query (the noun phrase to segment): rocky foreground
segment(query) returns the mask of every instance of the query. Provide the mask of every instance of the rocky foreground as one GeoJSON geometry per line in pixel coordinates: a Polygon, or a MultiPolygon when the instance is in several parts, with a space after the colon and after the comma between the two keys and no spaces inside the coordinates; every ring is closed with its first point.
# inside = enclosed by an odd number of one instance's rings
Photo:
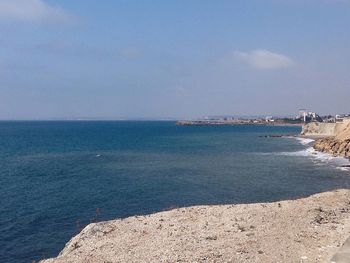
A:
{"type": "Polygon", "coordinates": [[[245,262],[328,262],[350,234],[350,190],[338,190],[319,194],[303,199],[270,203],[208,206],[199,206],[177,209],[145,216],[136,216],[123,219],[91,224],[69,242],[57,258],[42,261],[42,263],[97,262],[245,262]]]}

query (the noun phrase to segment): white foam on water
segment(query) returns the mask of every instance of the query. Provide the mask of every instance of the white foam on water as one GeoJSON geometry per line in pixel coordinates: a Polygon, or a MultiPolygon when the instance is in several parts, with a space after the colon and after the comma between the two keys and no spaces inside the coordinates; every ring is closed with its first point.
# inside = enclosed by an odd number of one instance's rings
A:
{"type": "Polygon", "coordinates": [[[295,137],[297,141],[298,140],[302,145],[307,145],[315,141],[314,139],[307,138],[295,137]]]}
{"type": "MultiPolygon", "coordinates": [[[[349,165],[350,165],[349,159],[348,159],[344,157],[334,157],[333,155],[316,151],[314,148],[309,146],[305,149],[300,151],[292,152],[283,152],[277,153],[278,155],[291,156],[297,156],[311,158],[313,163],[318,166],[325,164],[329,164],[333,166],[337,169],[343,171],[350,171],[350,167],[344,167],[342,166],[349,165]]],[[[305,138],[295,137],[301,144],[307,146],[313,142],[315,141],[312,139],[305,138]]]]}
{"type": "Polygon", "coordinates": [[[289,156],[300,156],[305,157],[310,156],[310,154],[307,149],[303,150],[294,152],[282,152],[274,153],[278,155],[289,156]]]}
{"type": "Polygon", "coordinates": [[[337,170],[350,172],[350,167],[343,167],[350,165],[349,159],[342,157],[334,157],[333,155],[326,153],[316,151],[310,144],[316,140],[307,138],[295,137],[283,137],[286,138],[295,139],[304,146],[306,147],[305,149],[293,152],[283,152],[261,153],[257,153],[260,155],[278,155],[296,157],[303,157],[307,158],[316,166],[330,166],[336,168],[337,170]]]}
{"type": "Polygon", "coordinates": [[[350,168],[348,167],[336,167],[336,169],[343,171],[350,171],[350,168]]]}

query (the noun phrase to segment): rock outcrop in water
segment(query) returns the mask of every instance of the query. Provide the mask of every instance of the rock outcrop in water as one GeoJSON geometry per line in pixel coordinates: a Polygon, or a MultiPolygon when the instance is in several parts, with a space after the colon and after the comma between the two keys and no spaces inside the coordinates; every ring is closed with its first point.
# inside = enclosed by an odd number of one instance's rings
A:
{"type": "Polygon", "coordinates": [[[316,140],[314,146],[315,150],[331,154],[334,156],[350,157],[350,120],[345,121],[340,123],[311,123],[304,125],[302,131],[301,135],[310,136],[323,137],[316,140]]]}

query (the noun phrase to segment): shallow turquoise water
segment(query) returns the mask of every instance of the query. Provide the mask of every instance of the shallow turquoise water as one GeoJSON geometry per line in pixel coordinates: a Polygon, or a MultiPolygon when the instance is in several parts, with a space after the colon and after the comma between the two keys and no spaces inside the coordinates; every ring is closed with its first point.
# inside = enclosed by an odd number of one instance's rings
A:
{"type": "Polygon", "coordinates": [[[210,127],[206,126],[196,127],[175,126],[173,122],[0,122],[0,262],[27,262],[57,255],[67,241],[89,222],[155,212],[173,207],[203,204],[246,203],[294,198],[336,188],[348,188],[350,184],[350,173],[339,169],[328,161],[318,160],[303,151],[308,147],[293,138],[264,138],[259,136],[269,134],[299,134],[300,127],[234,126],[210,127]]]}

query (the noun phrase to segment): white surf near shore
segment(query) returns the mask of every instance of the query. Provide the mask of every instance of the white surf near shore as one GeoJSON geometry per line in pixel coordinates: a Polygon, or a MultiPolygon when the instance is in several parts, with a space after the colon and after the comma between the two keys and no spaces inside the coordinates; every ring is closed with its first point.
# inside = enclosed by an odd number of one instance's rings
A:
{"type": "Polygon", "coordinates": [[[303,145],[308,145],[315,141],[314,139],[308,138],[294,137],[290,137],[293,138],[294,138],[298,141],[303,145]]]}
{"type": "Polygon", "coordinates": [[[300,143],[305,146],[307,146],[307,148],[303,150],[294,152],[284,152],[276,153],[280,155],[291,156],[298,156],[307,157],[311,158],[313,162],[317,165],[318,164],[326,163],[331,165],[335,167],[337,169],[344,171],[350,171],[350,167],[343,167],[349,165],[350,165],[350,163],[348,159],[343,157],[335,157],[330,154],[316,151],[312,146],[310,146],[315,140],[309,138],[293,137],[289,137],[295,139],[300,143]]]}

